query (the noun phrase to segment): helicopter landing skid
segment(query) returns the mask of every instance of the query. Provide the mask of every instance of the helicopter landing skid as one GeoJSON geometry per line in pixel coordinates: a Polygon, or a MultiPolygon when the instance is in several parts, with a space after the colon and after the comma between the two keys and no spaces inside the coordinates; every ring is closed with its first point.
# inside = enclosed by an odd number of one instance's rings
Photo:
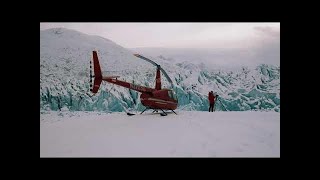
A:
{"type": "MultiPolygon", "coordinates": [[[[153,112],[151,113],[158,112],[158,110],[161,110],[163,112],[159,114],[162,116],[166,116],[168,114],[162,109],[153,109],[153,112]]],[[[149,109],[151,108],[146,108],[139,114],[144,114],[142,113],[149,109]]],[[[171,111],[177,115],[177,113],[173,110],[171,110],[171,111]]]]}

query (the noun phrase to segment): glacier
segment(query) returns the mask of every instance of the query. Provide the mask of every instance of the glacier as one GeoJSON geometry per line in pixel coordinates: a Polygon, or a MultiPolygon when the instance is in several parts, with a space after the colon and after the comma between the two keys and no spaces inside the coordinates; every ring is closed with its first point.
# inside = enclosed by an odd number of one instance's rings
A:
{"type": "MultiPolygon", "coordinates": [[[[155,87],[155,78],[156,68],[147,62],[133,56],[134,51],[124,48],[108,39],[97,36],[89,35],[73,30],[62,28],[52,28],[54,29],[40,30],[40,111],[45,110],[52,110],[67,109],[71,111],[90,111],[121,112],[129,110],[142,111],[144,108],[140,101],[140,93],[129,89],[112,84],[102,83],[100,89],[97,94],[92,95],[89,90],[89,63],[92,57],[92,51],[97,50],[101,66],[104,75],[119,75],[121,80],[144,86],[155,87]]],[[[215,68],[209,67],[202,63],[193,63],[189,61],[175,62],[171,58],[160,55],[156,57],[147,57],[160,64],[171,78],[174,84],[174,90],[177,95],[179,104],[178,109],[189,111],[208,111],[208,103],[207,96],[209,91],[213,91],[219,94],[219,101],[217,101],[215,107],[216,111],[273,111],[280,112],[280,66],[266,64],[262,64],[255,67],[242,67],[230,69],[226,68],[215,68]]],[[[162,74],[162,87],[170,86],[162,74]]]]}

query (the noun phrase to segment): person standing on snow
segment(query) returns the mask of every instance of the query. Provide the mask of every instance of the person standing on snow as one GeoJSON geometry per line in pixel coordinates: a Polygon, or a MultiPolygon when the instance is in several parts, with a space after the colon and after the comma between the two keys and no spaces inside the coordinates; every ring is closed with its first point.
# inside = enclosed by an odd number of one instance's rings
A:
{"type": "Polygon", "coordinates": [[[208,97],[210,106],[209,109],[209,113],[210,111],[210,109],[212,113],[213,111],[215,99],[215,94],[214,96],[213,91],[212,91],[210,92],[209,93],[208,97]]]}

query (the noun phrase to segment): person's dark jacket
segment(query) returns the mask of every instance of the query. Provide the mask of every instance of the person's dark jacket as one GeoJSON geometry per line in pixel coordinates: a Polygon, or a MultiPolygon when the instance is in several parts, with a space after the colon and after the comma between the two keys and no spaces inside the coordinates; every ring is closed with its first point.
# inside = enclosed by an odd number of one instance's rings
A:
{"type": "Polygon", "coordinates": [[[209,101],[210,104],[214,104],[215,98],[214,94],[210,92],[209,93],[208,97],[209,101]]]}

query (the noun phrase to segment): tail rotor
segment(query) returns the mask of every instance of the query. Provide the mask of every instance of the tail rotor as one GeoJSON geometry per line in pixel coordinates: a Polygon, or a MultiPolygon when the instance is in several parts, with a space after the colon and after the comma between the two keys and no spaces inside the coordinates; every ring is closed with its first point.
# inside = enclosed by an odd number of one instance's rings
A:
{"type": "Polygon", "coordinates": [[[92,92],[93,83],[92,85],[93,82],[92,79],[93,78],[92,73],[92,62],[90,59],[90,77],[88,78],[90,78],[89,82],[90,86],[90,91],[92,92]]]}
{"type": "Polygon", "coordinates": [[[94,51],[92,52],[93,57],[94,75],[92,73],[92,61],[90,61],[90,82],[89,80],[90,86],[90,91],[95,94],[96,93],[97,93],[101,84],[102,80],[102,74],[98,57],[97,52],[98,51],[94,51]]]}

